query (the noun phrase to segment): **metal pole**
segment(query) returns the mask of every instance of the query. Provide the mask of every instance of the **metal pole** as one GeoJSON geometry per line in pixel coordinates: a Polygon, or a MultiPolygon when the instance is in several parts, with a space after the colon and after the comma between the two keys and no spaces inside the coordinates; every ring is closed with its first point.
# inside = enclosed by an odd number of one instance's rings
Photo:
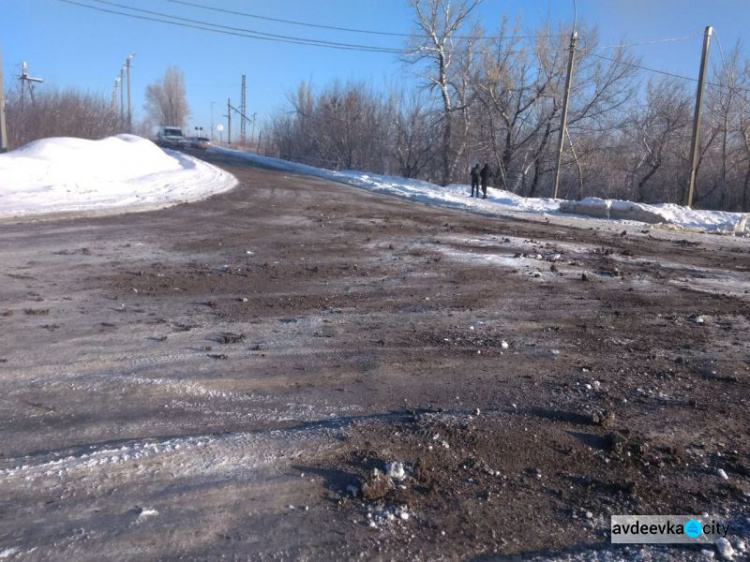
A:
{"type": "Polygon", "coordinates": [[[5,153],[8,149],[8,143],[6,123],[5,103],[4,94],[3,74],[2,65],[2,53],[0,50],[0,153],[5,153]]]}
{"type": "Polygon", "coordinates": [[[120,127],[124,127],[125,119],[124,113],[125,109],[124,100],[124,67],[121,67],[120,76],[120,127]]]}
{"type": "Polygon", "coordinates": [[[126,59],[127,88],[128,117],[128,133],[132,133],[132,115],[131,96],[131,92],[130,71],[131,65],[130,61],[135,55],[135,53],[131,53],[126,59]]]}
{"type": "Polygon", "coordinates": [[[211,100],[211,141],[213,142],[215,138],[214,131],[214,106],[215,102],[211,100]]]}
{"type": "Polygon", "coordinates": [[[575,51],[578,36],[577,31],[573,31],[571,35],[569,57],[565,89],[564,93],[562,114],[561,121],[561,126],[557,151],[557,163],[555,171],[553,195],[553,198],[557,198],[558,194],[559,179],[562,161],[562,156],[564,139],[567,123],[569,101],[572,79],[575,51]]]}
{"type": "MultiPolygon", "coordinates": [[[[246,75],[243,74],[241,80],[241,92],[240,113],[244,115],[246,112],[246,75]]],[[[240,131],[241,145],[244,146],[246,141],[246,123],[243,118],[240,122],[240,131]]]]}
{"type": "Polygon", "coordinates": [[[228,97],[227,106],[227,111],[228,133],[228,139],[227,144],[231,145],[231,101],[228,97]]]}
{"type": "Polygon", "coordinates": [[[688,207],[692,207],[700,148],[701,117],[702,109],[702,100],[703,96],[705,79],[707,68],[707,62],[712,32],[712,26],[706,26],[705,31],[699,78],[696,99],[690,157],[691,157],[689,184],[685,200],[688,207]]]}

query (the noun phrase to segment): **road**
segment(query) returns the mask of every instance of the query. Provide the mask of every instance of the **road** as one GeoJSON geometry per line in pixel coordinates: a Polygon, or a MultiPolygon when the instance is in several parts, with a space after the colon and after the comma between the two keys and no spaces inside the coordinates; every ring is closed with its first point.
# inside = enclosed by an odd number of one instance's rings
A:
{"type": "Polygon", "coordinates": [[[11,560],[154,560],[159,559],[352,560],[610,559],[614,556],[680,560],[701,559],[700,548],[625,550],[608,545],[611,513],[712,514],[746,533],[750,489],[750,345],[750,249],[747,240],[589,221],[563,226],[543,220],[497,219],[415,204],[316,179],[228,165],[241,182],[237,189],[201,202],[153,212],[91,218],[65,218],[0,225],[0,428],[0,558],[11,560]],[[392,461],[402,461],[408,476],[403,481],[371,476],[392,461]]]}

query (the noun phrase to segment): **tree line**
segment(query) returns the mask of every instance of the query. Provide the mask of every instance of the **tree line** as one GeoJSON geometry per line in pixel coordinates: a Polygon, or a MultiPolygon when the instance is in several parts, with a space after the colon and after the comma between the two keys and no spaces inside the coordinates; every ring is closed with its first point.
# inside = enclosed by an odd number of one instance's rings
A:
{"type": "MultiPolygon", "coordinates": [[[[416,25],[402,60],[419,78],[413,90],[396,89],[386,92],[358,82],[334,82],[319,89],[304,81],[288,98],[288,107],[273,116],[264,130],[265,151],[278,157],[334,169],[354,169],[421,179],[442,184],[468,181],[468,171],[477,161],[491,164],[495,185],[525,196],[551,196],[571,28],[541,26],[529,42],[506,20],[489,32],[471,18],[479,0],[411,0],[416,25]]],[[[559,196],[573,198],[596,196],[647,202],[682,202],[689,177],[689,153],[695,101],[695,83],[657,74],[645,80],[640,61],[625,45],[601,50],[596,27],[578,26],[579,37],[564,150],[559,196]]],[[[750,62],[738,44],[710,73],[704,101],[703,122],[694,206],[705,208],[750,211],[750,62]]]]}
{"type": "MultiPolygon", "coordinates": [[[[128,131],[127,117],[122,109],[118,107],[116,99],[72,88],[63,90],[47,86],[30,89],[18,84],[6,93],[6,113],[9,148],[16,148],[34,140],[53,137],[75,137],[89,139],[99,139],[128,131]]],[[[131,132],[147,138],[152,136],[154,127],[158,125],[170,125],[184,127],[190,114],[190,110],[186,100],[186,92],[183,72],[175,66],[170,66],[159,80],[146,87],[145,117],[135,123],[131,132]]]]}

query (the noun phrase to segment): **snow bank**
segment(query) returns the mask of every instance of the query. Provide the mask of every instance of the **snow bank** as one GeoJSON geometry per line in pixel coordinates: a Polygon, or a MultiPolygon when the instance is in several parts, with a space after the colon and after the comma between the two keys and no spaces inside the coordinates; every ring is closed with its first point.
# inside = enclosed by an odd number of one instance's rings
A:
{"type": "Polygon", "coordinates": [[[120,135],[95,141],[73,138],[52,138],[35,141],[8,153],[0,155],[0,217],[23,216],[47,213],[137,209],[142,210],[196,200],[233,188],[238,182],[233,176],[211,165],[178,152],[163,150],[148,140],[132,135],[120,135]]]}
{"type": "Polygon", "coordinates": [[[212,153],[235,163],[246,163],[256,166],[298,174],[313,176],[373,191],[433,205],[476,212],[492,216],[512,216],[516,213],[551,215],[562,213],[572,213],[597,219],[634,221],[652,224],[669,224],[678,227],[722,233],[747,234],[748,214],[713,211],[698,211],[672,204],[652,205],[597,198],[587,198],[581,201],[570,201],[547,198],[526,198],[501,189],[488,188],[488,199],[470,198],[470,186],[454,184],[445,187],[418,180],[352,171],[334,171],[226,148],[211,148],[212,153]]]}
{"type": "Polygon", "coordinates": [[[748,214],[717,211],[707,211],[695,210],[688,207],[674,204],[665,204],[651,205],[626,201],[595,198],[587,198],[580,201],[561,201],[559,207],[560,212],[577,214],[599,218],[614,220],[626,220],[654,224],[663,224],[674,225],[686,228],[720,233],[739,234],[747,234],[748,214]]]}
{"type": "Polygon", "coordinates": [[[469,197],[470,189],[468,185],[452,184],[446,187],[419,180],[354,171],[334,171],[291,162],[276,158],[262,156],[226,148],[212,148],[213,153],[222,155],[232,161],[249,163],[256,166],[303,175],[313,176],[385,194],[393,195],[420,202],[444,207],[482,212],[491,215],[501,212],[518,211],[541,214],[558,211],[559,202],[553,199],[537,198],[525,198],[506,191],[489,187],[487,199],[469,197]]]}
{"type": "Polygon", "coordinates": [[[615,200],[610,202],[610,218],[617,220],[631,220],[653,224],[664,222],[669,222],[666,216],[661,213],[655,208],[651,206],[624,201],[615,200]]]}
{"type": "Polygon", "coordinates": [[[580,201],[562,201],[558,207],[561,212],[585,215],[597,218],[608,219],[610,218],[611,201],[592,198],[586,198],[580,201]]]}

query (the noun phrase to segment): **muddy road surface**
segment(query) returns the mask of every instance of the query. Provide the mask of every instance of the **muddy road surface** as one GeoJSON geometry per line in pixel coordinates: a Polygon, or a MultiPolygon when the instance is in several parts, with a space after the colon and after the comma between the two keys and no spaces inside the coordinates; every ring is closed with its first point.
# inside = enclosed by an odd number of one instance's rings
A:
{"type": "Polygon", "coordinates": [[[612,547],[609,536],[610,514],[703,514],[732,524],[730,540],[739,554],[750,501],[750,245],[747,240],[587,221],[495,219],[411,203],[320,180],[253,168],[227,167],[242,183],[236,190],[201,202],[153,212],[96,218],[66,218],[0,224],[0,558],[11,560],[537,560],[705,559],[700,547],[612,547]]]}

